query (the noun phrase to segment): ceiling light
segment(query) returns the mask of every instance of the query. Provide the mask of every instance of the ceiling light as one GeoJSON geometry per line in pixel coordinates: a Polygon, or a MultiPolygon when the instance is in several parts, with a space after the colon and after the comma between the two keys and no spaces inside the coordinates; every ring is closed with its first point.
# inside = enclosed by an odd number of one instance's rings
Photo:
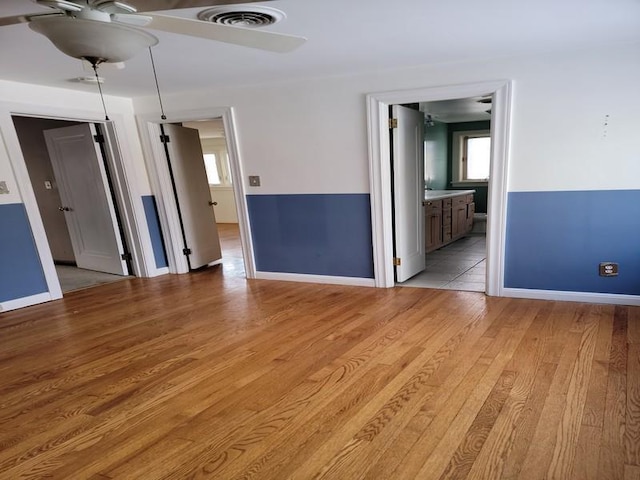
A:
{"type": "Polygon", "coordinates": [[[31,29],[45,36],[62,52],[72,57],[80,59],[87,59],[90,63],[115,62],[123,62],[133,57],[140,51],[158,43],[158,38],[148,33],[132,27],[114,23],[82,19],[64,16],[44,16],[33,18],[29,24],[31,29]]]}

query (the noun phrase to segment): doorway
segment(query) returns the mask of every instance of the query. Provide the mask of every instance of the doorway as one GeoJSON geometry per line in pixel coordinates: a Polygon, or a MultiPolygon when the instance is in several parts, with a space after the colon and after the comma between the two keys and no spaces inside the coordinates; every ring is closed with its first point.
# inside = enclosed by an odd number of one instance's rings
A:
{"type": "Polygon", "coordinates": [[[418,103],[413,106],[424,115],[424,167],[423,204],[425,220],[425,260],[424,269],[411,278],[396,284],[403,286],[485,292],[487,198],[491,180],[491,118],[492,94],[472,97],[418,103]]]}
{"type": "Polygon", "coordinates": [[[48,243],[55,266],[55,271],[63,294],[71,291],[124,279],[129,276],[131,269],[129,252],[122,227],[118,206],[112,187],[106,149],[103,143],[107,137],[101,126],[85,122],[14,115],[12,118],[48,243]]]}
{"type": "Polygon", "coordinates": [[[226,134],[223,119],[219,117],[208,120],[204,120],[181,122],[184,127],[198,129],[208,184],[222,251],[222,269],[224,274],[245,277],[243,253],[241,243],[237,208],[228,151],[226,134]]]}
{"type": "Polygon", "coordinates": [[[503,287],[503,271],[508,158],[509,150],[511,96],[511,81],[497,81],[472,84],[425,88],[405,91],[386,92],[368,95],[367,99],[370,163],[371,206],[373,234],[374,268],[376,287],[391,287],[395,285],[394,244],[392,221],[393,205],[391,191],[391,173],[389,139],[389,116],[388,109],[390,105],[423,102],[429,102],[492,95],[492,120],[490,129],[492,142],[491,161],[491,182],[488,194],[486,277],[486,295],[502,296],[503,287]]]}
{"type": "MultiPolygon", "coordinates": [[[[168,122],[191,127],[198,123],[215,121],[218,135],[224,134],[224,143],[228,160],[227,173],[230,185],[220,188],[210,187],[212,202],[219,203],[213,207],[217,217],[220,212],[219,235],[224,257],[223,272],[255,279],[255,268],[248,216],[247,202],[242,178],[242,174],[233,109],[229,106],[198,111],[174,112],[168,122]],[[232,222],[235,218],[227,216],[231,198],[234,202],[237,224],[232,222]],[[216,207],[224,207],[225,198],[227,208],[215,210],[216,207]]],[[[162,144],[156,141],[160,134],[160,126],[155,115],[142,115],[138,120],[144,147],[150,152],[147,165],[153,190],[158,200],[158,211],[162,232],[166,242],[167,257],[170,273],[186,273],[190,270],[180,247],[181,226],[178,206],[173,195],[171,178],[162,144]]],[[[212,143],[214,150],[220,147],[222,136],[212,143]]],[[[208,145],[206,141],[202,145],[203,152],[208,151],[208,145]]],[[[218,167],[217,175],[224,175],[223,167],[218,167]]]]}

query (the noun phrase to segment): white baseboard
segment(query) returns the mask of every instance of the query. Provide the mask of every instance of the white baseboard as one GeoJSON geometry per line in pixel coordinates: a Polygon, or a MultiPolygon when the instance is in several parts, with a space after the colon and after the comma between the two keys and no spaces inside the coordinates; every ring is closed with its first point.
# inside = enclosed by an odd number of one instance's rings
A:
{"type": "Polygon", "coordinates": [[[512,288],[504,288],[502,291],[504,297],[522,298],[548,300],[557,301],[564,301],[588,303],[614,304],[640,306],[640,296],[630,295],[600,293],[578,292],[540,290],[512,288]]]}
{"type": "Polygon", "coordinates": [[[53,300],[49,292],[39,294],[3,302],[0,302],[0,312],[4,312],[47,302],[53,300]]]}
{"type": "Polygon", "coordinates": [[[331,276],[304,274],[266,272],[256,271],[256,279],[287,281],[311,283],[317,283],[343,285],[354,286],[375,287],[375,279],[353,277],[331,276]]]}
{"type": "Polygon", "coordinates": [[[148,273],[147,278],[151,278],[167,274],[169,274],[169,268],[167,267],[160,267],[162,268],[157,268],[153,270],[148,271],[148,273]]]}

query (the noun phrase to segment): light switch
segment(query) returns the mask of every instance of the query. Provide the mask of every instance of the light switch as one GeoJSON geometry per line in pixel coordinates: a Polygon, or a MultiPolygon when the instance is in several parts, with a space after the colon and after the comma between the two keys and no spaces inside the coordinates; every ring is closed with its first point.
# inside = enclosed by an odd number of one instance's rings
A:
{"type": "Polygon", "coordinates": [[[6,181],[0,181],[0,194],[8,194],[10,193],[6,183],[6,181]]]}
{"type": "Polygon", "coordinates": [[[50,181],[45,181],[44,183],[45,189],[49,189],[48,190],[52,189],[52,185],[50,181]]]}
{"type": "Polygon", "coordinates": [[[258,176],[249,176],[249,185],[255,187],[259,187],[260,185],[260,177],[258,176]]]}

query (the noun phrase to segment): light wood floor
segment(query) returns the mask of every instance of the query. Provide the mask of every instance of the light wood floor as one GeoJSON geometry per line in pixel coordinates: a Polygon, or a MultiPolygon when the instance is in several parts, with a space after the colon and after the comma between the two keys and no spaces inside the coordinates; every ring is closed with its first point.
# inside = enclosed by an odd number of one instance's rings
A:
{"type": "Polygon", "coordinates": [[[63,300],[0,315],[0,479],[37,478],[72,479],[343,479],[640,479],[640,308],[489,298],[480,293],[410,288],[380,289],[247,280],[218,266],[187,275],[129,280],[72,293],[63,300]]]}

